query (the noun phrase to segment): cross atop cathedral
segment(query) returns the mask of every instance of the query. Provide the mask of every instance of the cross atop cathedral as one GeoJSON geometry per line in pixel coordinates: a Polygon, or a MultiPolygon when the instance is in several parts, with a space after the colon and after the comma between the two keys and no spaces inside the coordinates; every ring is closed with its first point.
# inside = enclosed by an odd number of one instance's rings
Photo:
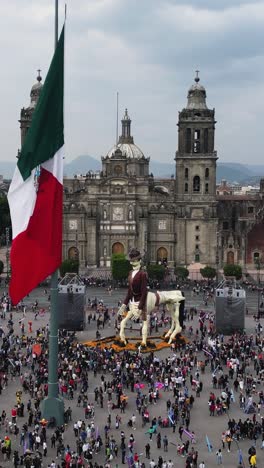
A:
{"type": "Polygon", "coordinates": [[[199,74],[200,72],[201,71],[197,70],[194,72],[196,73],[195,82],[197,82],[197,84],[200,80],[199,74]]]}

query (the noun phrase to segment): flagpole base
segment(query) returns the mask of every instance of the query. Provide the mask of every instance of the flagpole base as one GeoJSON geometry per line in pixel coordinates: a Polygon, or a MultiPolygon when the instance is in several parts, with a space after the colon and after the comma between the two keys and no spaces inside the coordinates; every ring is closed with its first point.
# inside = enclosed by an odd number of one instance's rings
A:
{"type": "Polygon", "coordinates": [[[46,397],[41,403],[41,413],[42,417],[49,421],[50,421],[51,418],[55,418],[56,422],[56,426],[60,426],[64,424],[64,402],[62,399],[54,397],[46,397]]]}

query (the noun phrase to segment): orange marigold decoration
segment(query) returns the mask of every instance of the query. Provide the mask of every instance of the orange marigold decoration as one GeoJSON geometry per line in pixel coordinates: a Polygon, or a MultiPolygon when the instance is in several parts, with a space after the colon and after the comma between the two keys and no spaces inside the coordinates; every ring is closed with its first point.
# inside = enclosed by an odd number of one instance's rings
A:
{"type": "MultiPolygon", "coordinates": [[[[155,351],[159,351],[166,348],[170,348],[172,346],[164,340],[164,336],[153,336],[153,340],[148,340],[146,347],[142,347],[138,337],[129,337],[130,342],[125,345],[120,339],[119,337],[113,336],[109,337],[97,340],[87,341],[83,342],[83,344],[89,347],[96,347],[102,349],[113,349],[117,353],[127,350],[134,352],[138,352],[140,346],[141,346],[140,350],[141,353],[147,353],[155,351]]],[[[181,346],[188,343],[188,339],[181,335],[176,337],[174,342],[177,346],[181,346]]]]}

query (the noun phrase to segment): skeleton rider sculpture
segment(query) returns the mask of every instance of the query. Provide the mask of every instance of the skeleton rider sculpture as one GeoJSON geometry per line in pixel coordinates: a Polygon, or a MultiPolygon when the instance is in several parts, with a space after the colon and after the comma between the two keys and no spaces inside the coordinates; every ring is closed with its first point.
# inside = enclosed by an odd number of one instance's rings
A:
{"type": "Polygon", "coordinates": [[[128,305],[129,311],[125,318],[121,321],[120,328],[120,338],[122,342],[127,343],[125,335],[125,326],[128,320],[131,319],[135,320],[141,318],[143,322],[142,331],[142,345],[146,346],[147,341],[148,323],[150,315],[154,308],[160,304],[166,304],[167,308],[171,315],[172,319],[172,326],[166,336],[170,338],[170,343],[176,334],[180,333],[182,328],[179,322],[179,312],[180,302],[185,300],[180,291],[159,291],[155,293],[148,291],[147,286],[147,273],[141,269],[141,255],[139,250],[135,248],[132,248],[128,255],[132,270],[129,274],[128,280],[129,284],[127,295],[123,303],[118,312],[119,315],[123,315],[127,308],[128,305]]]}

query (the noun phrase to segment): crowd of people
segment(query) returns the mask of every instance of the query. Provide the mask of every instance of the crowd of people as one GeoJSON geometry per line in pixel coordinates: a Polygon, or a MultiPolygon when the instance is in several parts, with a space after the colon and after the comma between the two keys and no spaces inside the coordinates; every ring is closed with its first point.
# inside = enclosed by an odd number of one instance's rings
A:
{"type": "MultiPolygon", "coordinates": [[[[110,468],[125,463],[131,468],[171,468],[178,466],[189,468],[207,468],[199,449],[200,435],[193,420],[193,408],[198,408],[203,400],[208,401],[209,416],[222,418],[223,431],[213,446],[219,445],[216,451],[216,463],[220,465],[235,443],[241,454],[240,466],[256,466],[258,451],[264,447],[263,391],[264,369],[262,326],[256,326],[254,333],[227,337],[215,334],[213,313],[186,307],[185,330],[190,342],[180,348],[173,346],[164,355],[133,353],[126,350],[119,354],[108,348],[89,348],[77,341],[75,336],[66,332],[60,332],[58,360],[58,378],[59,392],[65,403],[64,425],[57,427],[55,420],[46,421],[41,413],[41,402],[48,392],[48,323],[43,326],[37,321],[27,320],[32,312],[26,312],[23,305],[15,312],[6,293],[1,296],[0,371],[0,436],[1,442],[0,467],[9,462],[13,466],[61,468],[66,467],[110,468]],[[248,440],[248,457],[243,459],[240,443],[248,440]],[[4,404],[9,388],[12,393],[13,403],[11,408],[4,404]],[[231,414],[235,404],[239,405],[241,417],[236,420],[231,414]],[[204,382],[210,375],[210,390],[207,397],[204,382]],[[140,444],[134,435],[139,431],[141,435],[140,444]]],[[[94,330],[98,331],[106,325],[118,329],[118,323],[115,308],[111,308],[99,301],[92,302],[88,320],[90,327],[95,320],[94,330]]],[[[161,307],[152,315],[151,326],[154,330],[166,326],[168,319],[161,307]]],[[[208,452],[214,450],[208,437],[208,452]]]]}

